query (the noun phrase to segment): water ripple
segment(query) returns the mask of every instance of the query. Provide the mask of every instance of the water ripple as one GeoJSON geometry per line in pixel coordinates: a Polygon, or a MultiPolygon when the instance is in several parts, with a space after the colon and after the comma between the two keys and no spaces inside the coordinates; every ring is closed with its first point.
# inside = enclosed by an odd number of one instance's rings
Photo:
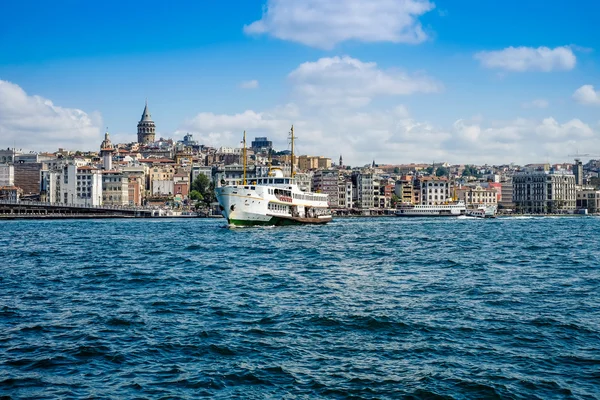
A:
{"type": "Polygon", "coordinates": [[[341,219],[322,227],[224,229],[221,220],[2,221],[5,233],[0,241],[0,398],[262,398],[451,399],[484,398],[538,399],[559,398],[588,399],[600,398],[600,250],[593,240],[600,228],[599,218],[515,218],[494,220],[359,218],[341,219]]]}

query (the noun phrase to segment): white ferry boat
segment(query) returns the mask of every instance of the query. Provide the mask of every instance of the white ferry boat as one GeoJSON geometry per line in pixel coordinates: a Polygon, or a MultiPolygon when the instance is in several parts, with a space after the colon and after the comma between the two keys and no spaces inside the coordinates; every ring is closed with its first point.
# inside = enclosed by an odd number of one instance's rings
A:
{"type": "MultiPolygon", "coordinates": [[[[216,195],[222,213],[230,225],[240,226],[255,225],[276,225],[323,224],[331,221],[332,217],[328,202],[328,195],[319,193],[304,192],[299,189],[293,176],[294,170],[292,164],[291,177],[284,177],[283,171],[278,168],[272,168],[268,177],[253,178],[251,182],[246,181],[245,174],[240,184],[216,188],[216,195]]],[[[244,167],[246,158],[245,131],[244,133],[244,167]]],[[[293,159],[293,125],[292,127],[292,161],[293,159]]]]}
{"type": "Polygon", "coordinates": [[[492,205],[488,206],[483,205],[473,209],[467,209],[465,215],[473,217],[482,218],[495,218],[497,210],[497,207],[492,205]]]}
{"type": "Polygon", "coordinates": [[[466,214],[466,206],[464,202],[460,201],[459,202],[439,205],[423,205],[403,204],[396,210],[395,215],[401,217],[441,217],[446,216],[451,217],[455,217],[466,214]]]}

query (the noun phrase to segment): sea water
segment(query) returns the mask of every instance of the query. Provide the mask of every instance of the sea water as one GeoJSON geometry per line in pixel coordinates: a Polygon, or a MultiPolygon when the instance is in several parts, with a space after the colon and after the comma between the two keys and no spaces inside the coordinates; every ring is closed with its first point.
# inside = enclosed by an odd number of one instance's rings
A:
{"type": "Polygon", "coordinates": [[[367,218],[336,219],[328,225],[272,228],[226,228],[222,219],[139,219],[0,222],[0,398],[201,398],[362,398],[366,399],[405,398],[572,398],[587,399],[600,398],[600,219],[592,217],[557,218],[439,219],[367,218]]]}

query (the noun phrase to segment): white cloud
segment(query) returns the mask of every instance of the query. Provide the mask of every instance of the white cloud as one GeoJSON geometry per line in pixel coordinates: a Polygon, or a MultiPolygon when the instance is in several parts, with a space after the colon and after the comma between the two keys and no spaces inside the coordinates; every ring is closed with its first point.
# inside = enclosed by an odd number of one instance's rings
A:
{"type": "Polygon", "coordinates": [[[576,102],[587,105],[600,105],[600,91],[595,91],[593,85],[583,85],[575,91],[572,97],[576,102]]]}
{"type": "Polygon", "coordinates": [[[215,147],[228,146],[238,146],[243,134],[244,129],[251,135],[273,134],[276,132],[284,132],[289,129],[291,124],[290,120],[286,117],[290,117],[290,108],[295,107],[291,105],[292,106],[275,109],[275,113],[263,112],[257,112],[250,110],[236,114],[216,114],[209,112],[203,112],[184,122],[175,133],[175,135],[181,135],[189,132],[195,134],[195,139],[206,145],[215,147]]]}
{"type": "MultiPolygon", "coordinates": [[[[399,71],[383,71],[374,63],[368,63],[348,57],[332,57],[302,64],[288,75],[296,102],[263,111],[249,110],[236,114],[216,114],[204,112],[184,122],[176,134],[193,133],[202,143],[213,146],[238,146],[244,129],[250,137],[267,135],[279,150],[287,148],[287,135],[292,124],[296,127],[298,153],[327,156],[336,159],[342,154],[346,163],[353,165],[365,165],[374,159],[379,163],[400,163],[442,161],[458,163],[523,163],[565,160],[567,154],[583,147],[592,150],[599,147],[600,125],[593,128],[578,119],[559,121],[551,117],[540,120],[523,118],[506,121],[491,121],[479,116],[468,119],[458,119],[450,126],[440,127],[428,121],[417,121],[403,105],[370,111],[357,108],[366,105],[375,97],[399,95],[440,90],[441,85],[423,75],[410,76],[399,71]]],[[[531,107],[545,107],[548,103],[543,98],[527,104],[531,107]]]]}
{"type": "Polygon", "coordinates": [[[245,81],[240,84],[240,88],[245,89],[255,89],[259,87],[259,83],[258,80],[248,80],[250,81],[245,81]]]}
{"type": "Polygon", "coordinates": [[[315,62],[305,62],[289,74],[288,78],[292,82],[295,94],[301,99],[312,105],[342,105],[354,107],[359,107],[368,104],[375,96],[388,95],[407,95],[419,92],[424,93],[437,92],[442,89],[442,85],[426,75],[420,74],[409,75],[399,71],[384,71],[378,68],[375,62],[364,62],[344,55],[343,57],[322,58],[315,62]]]}
{"type": "Polygon", "coordinates": [[[549,102],[545,99],[536,99],[529,102],[524,103],[522,104],[522,108],[528,109],[535,108],[544,109],[548,107],[549,106],[549,102]]]}
{"type": "Polygon", "coordinates": [[[558,70],[570,70],[574,68],[576,63],[576,58],[570,46],[564,46],[551,49],[547,47],[540,47],[536,48],[528,47],[510,47],[497,51],[484,51],[476,53],[474,56],[485,68],[495,68],[518,72],[529,71],[539,71],[548,72],[558,70]]]}
{"type": "Polygon", "coordinates": [[[522,118],[506,121],[493,121],[478,119],[458,119],[452,126],[440,127],[426,121],[419,121],[413,118],[403,105],[384,110],[365,112],[350,108],[303,109],[294,104],[264,112],[248,111],[238,114],[222,114],[202,113],[184,124],[181,132],[191,132],[200,137],[203,142],[215,146],[239,146],[242,132],[246,128],[249,137],[266,136],[273,140],[277,149],[287,149],[287,134],[293,122],[298,138],[296,150],[301,154],[324,155],[335,160],[342,154],[346,163],[354,166],[367,164],[374,160],[379,163],[400,163],[442,161],[454,163],[491,163],[500,164],[514,162],[522,164],[551,161],[559,162],[568,159],[567,155],[582,147],[599,152],[600,127],[593,128],[578,119],[560,122],[551,117],[540,120],[522,118]]]}
{"type": "Polygon", "coordinates": [[[368,42],[417,43],[425,41],[428,37],[417,18],[435,8],[434,4],[426,0],[293,0],[268,0],[263,10],[262,18],[244,27],[245,34],[267,34],[280,39],[294,41],[313,47],[331,49],[338,43],[349,40],[368,42]]]}
{"type": "Polygon", "coordinates": [[[65,108],[55,105],[49,100],[36,95],[30,96],[19,86],[8,81],[0,80],[0,142],[4,147],[13,146],[13,142],[18,148],[25,148],[31,150],[47,150],[56,149],[60,147],[70,149],[78,148],[85,149],[96,149],[102,140],[101,128],[102,124],[100,115],[96,113],[88,114],[80,109],[65,108]]]}

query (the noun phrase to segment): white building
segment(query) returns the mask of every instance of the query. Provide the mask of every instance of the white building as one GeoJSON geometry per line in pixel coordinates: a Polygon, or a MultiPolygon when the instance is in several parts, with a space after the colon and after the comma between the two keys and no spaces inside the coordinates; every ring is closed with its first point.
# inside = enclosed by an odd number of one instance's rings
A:
{"type": "Polygon", "coordinates": [[[11,164],[0,164],[0,187],[5,186],[13,186],[14,184],[14,166],[11,164]]]}
{"type": "Polygon", "coordinates": [[[489,188],[484,188],[479,185],[474,187],[470,187],[462,188],[457,190],[459,199],[464,201],[468,205],[479,205],[492,206],[497,205],[498,195],[497,189],[489,188]]]}
{"type": "Polygon", "coordinates": [[[102,178],[99,170],[95,168],[87,166],[77,166],[72,164],[68,164],[57,170],[49,171],[42,171],[42,188],[45,192],[46,201],[53,203],[96,206],[102,205],[102,178]]]}
{"type": "Polygon", "coordinates": [[[423,177],[419,179],[420,183],[420,203],[424,205],[440,205],[449,202],[451,198],[449,191],[449,183],[446,178],[430,177],[423,177]]]}

